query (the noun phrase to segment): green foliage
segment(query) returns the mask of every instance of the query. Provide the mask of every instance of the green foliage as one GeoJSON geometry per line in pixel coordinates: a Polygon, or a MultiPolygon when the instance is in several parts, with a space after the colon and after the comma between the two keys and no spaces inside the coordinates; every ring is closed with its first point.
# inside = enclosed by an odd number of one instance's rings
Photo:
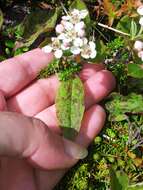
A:
{"type": "Polygon", "coordinates": [[[143,69],[140,65],[136,64],[128,64],[128,76],[134,77],[135,78],[142,79],[143,77],[143,69]]]}
{"type": "Polygon", "coordinates": [[[120,171],[116,171],[116,172],[112,169],[110,170],[111,180],[111,190],[127,190],[128,185],[129,183],[128,176],[124,173],[120,171]]]}
{"type": "Polygon", "coordinates": [[[142,95],[137,95],[139,94],[132,93],[127,96],[123,96],[117,93],[112,93],[110,100],[106,104],[106,108],[109,112],[110,113],[109,118],[109,120],[118,121],[126,120],[127,118],[127,114],[131,113],[132,114],[137,114],[141,112],[143,112],[143,99],[142,95]]]}
{"type": "Polygon", "coordinates": [[[84,110],[84,94],[83,85],[81,81],[77,76],[76,78],[72,78],[68,80],[64,81],[61,82],[57,93],[56,100],[56,108],[59,125],[63,130],[63,135],[67,138],[72,139],[76,136],[79,131],[81,125],[81,121],[83,116],[84,110]]]}
{"type": "Polygon", "coordinates": [[[59,13],[60,9],[56,8],[58,9],[50,11],[45,10],[37,9],[32,12],[26,17],[21,25],[21,27],[23,30],[23,38],[25,42],[24,41],[24,46],[29,46],[38,38],[40,34],[47,32],[49,32],[53,30],[57,20],[59,13]]]}
{"type": "Polygon", "coordinates": [[[0,8],[0,29],[1,29],[4,19],[3,18],[3,14],[0,8]]]}

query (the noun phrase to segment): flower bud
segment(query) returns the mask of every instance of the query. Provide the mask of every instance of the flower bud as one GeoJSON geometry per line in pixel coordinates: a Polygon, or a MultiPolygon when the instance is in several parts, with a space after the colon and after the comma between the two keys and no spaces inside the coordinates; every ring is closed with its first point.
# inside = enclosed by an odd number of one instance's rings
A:
{"type": "Polygon", "coordinates": [[[56,32],[58,33],[62,33],[64,30],[64,28],[62,24],[58,24],[56,27],[56,32]]]}
{"type": "Polygon", "coordinates": [[[143,14],[143,6],[139,6],[141,7],[138,7],[137,12],[138,14],[142,16],[143,14]]]}
{"type": "Polygon", "coordinates": [[[134,49],[138,50],[136,51],[141,51],[143,48],[143,42],[142,41],[138,41],[138,39],[134,44],[134,49]]]}

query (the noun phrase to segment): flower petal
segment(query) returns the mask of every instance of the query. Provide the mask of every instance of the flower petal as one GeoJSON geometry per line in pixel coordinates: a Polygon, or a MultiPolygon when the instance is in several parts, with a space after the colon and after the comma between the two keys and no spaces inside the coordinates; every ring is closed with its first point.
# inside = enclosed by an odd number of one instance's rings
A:
{"type": "Polygon", "coordinates": [[[95,50],[91,52],[90,57],[91,59],[95,58],[97,54],[96,50],[95,50]]]}
{"type": "Polygon", "coordinates": [[[83,19],[88,15],[88,11],[85,9],[86,10],[81,10],[80,13],[80,18],[83,19]]]}
{"type": "Polygon", "coordinates": [[[55,57],[58,59],[60,59],[62,57],[63,53],[63,51],[59,49],[57,49],[54,53],[55,57]]]}
{"type": "Polygon", "coordinates": [[[92,40],[91,42],[90,40],[89,45],[92,50],[95,50],[96,46],[94,42],[92,40]]]}
{"type": "Polygon", "coordinates": [[[81,50],[80,48],[73,46],[71,48],[71,52],[75,55],[76,55],[80,54],[81,50]]]}
{"type": "Polygon", "coordinates": [[[143,14],[143,6],[139,6],[141,7],[138,7],[137,12],[138,14],[142,16],[143,14]]]}

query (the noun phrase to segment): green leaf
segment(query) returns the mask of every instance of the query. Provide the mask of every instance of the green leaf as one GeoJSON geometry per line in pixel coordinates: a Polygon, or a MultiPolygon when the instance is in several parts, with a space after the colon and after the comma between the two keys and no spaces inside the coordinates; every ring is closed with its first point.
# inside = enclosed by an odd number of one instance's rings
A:
{"type": "Polygon", "coordinates": [[[137,26],[136,22],[132,19],[131,24],[130,33],[132,38],[134,38],[136,36],[137,32],[137,26]]]}
{"type": "Polygon", "coordinates": [[[3,18],[3,14],[0,8],[0,29],[1,29],[4,19],[3,18]]]}
{"type": "Polygon", "coordinates": [[[129,186],[127,190],[143,190],[143,183],[139,183],[141,184],[137,184],[135,185],[129,186]]]}
{"type": "Polygon", "coordinates": [[[128,76],[130,76],[135,78],[142,79],[143,77],[143,68],[141,68],[141,66],[137,64],[128,64],[128,76]]]}
{"type": "Polygon", "coordinates": [[[62,81],[59,88],[56,98],[56,105],[57,115],[59,122],[60,127],[63,129],[63,135],[67,138],[72,140],[79,131],[81,125],[81,121],[83,117],[84,111],[84,92],[83,85],[81,81],[77,76],[76,78],[70,79],[66,81],[62,81]]]}
{"type": "Polygon", "coordinates": [[[96,42],[96,46],[97,54],[94,60],[91,60],[95,63],[98,63],[103,61],[105,58],[106,57],[107,49],[105,45],[102,40],[97,40],[96,42]]]}
{"type": "Polygon", "coordinates": [[[123,96],[118,93],[112,93],[110,97],[110,99],[106,104],[106,108],[109,112],[109,120],[116,121],[121,121],[126,119],[127,118],[126,115],[127,113],[131,113],[135,114],[138,113],[143,112],[143,96],[138,94],[132,93],[127,96],[123,96]]]}
{"type": "Polygon", "coordinates": [[[29,46],[38,38],[40,34],[52,31],[54,28],[60,11],[61,10],[57,8],[56,10],[49,11],[45,10],[37,9],[32,12],[26,17],[21,26],[23,29],[23,38],[25,41],[23,45],[25,46],[29,46]]]}
{"type": "MultiPolygon", "coordinates": [[[[81,0],[74,0],[70,7],[70,9],[74,9],[83,10],[87,10],[88,12],[89,13],[88,9],[85,3],[81,0]]],[[[89,14],[88,14],[86,18],[85,17],[85,22],[88,26],[89,25],[91,21],[90,22],[90,18],[89,14]]]]}
{"type": "Polygon", "coordinates": [[[131,25],[132,19],[130,17],[126,15],[127,16],[122,17],[118,23],[116,27],[117,29],[128,34],[130,34],[131,25]]]}
{"type": "Polygon", "coordinates": [[[127,190],[129,182],[128,177],[124,172],[118,171],[114,171],[112,168],[110,171],[111,185],[111,190],[127,190]]]}

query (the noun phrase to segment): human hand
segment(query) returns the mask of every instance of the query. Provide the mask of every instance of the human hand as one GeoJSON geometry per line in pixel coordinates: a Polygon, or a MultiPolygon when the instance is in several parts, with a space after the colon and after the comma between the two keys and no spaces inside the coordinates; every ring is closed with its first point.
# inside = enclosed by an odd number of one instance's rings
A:
{"type": "MultiPolygon", "coordinates": [[[[60,135],[60,129],[58,128],[54,102],[55,97],[58,86],[58,80],[55,75],[45,79],[35,80],[38,72],[52,60],[52,54],[45,54],[39,49],[37,49],[20,56],[7,60],[0,64],[0,110],[3,111],[0,115],[0,127],[1,131],[0,138],[0,155],[7,157],[1,159],[0,182],[0,190],[37,190],[49,190],[53,188],[66,171],[64,168],[69,168],[78,161],[74,157],[78,158],[82,157],[82,152],[80,147],[73,143],[63,139],[60,135]],[[21,114],[4,112],[4,111],[17,112],[21,114]],[[22,159],[13,157],[12,156],[22,157],[22,159]],[[73,146],[77,149],[73,151],[73,146]],[[2,130],[1,126],[6,127],[2,130]]],[[[105,71],[103,65],[94,65],[84,64],[84,67],[80,74],[80,76],[84,84],[85,94],[85,103],[86,109],[82,123],[81,129],[76,141],[80,145],[87,147],[92,140],[100,132],[105,120],[105,112],[97,103],[107,96],[114,87],[115,85],[115,81],[112,75],[109,71],[105,71]]]]}

